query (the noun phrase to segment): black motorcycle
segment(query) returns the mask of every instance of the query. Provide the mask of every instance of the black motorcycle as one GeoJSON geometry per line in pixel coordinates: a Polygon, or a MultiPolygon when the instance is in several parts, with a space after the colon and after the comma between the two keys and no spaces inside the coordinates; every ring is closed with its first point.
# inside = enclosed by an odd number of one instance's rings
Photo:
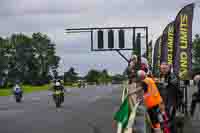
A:
{"type": "Polygon", "coordinates": [[[63,96],[64,98],[63,93],[61,90],[56,90],[53,95],[53,98],[57,108],[61,107],[61,105],[64,101],[64,100],[63,96]]]}
{"type": "Polygon", "coordinates": [[[20,103],[22,99],[22,92],[21,91],[17,91],[13,93],[15,93],[15,98],[17,103],[20,103]]]}

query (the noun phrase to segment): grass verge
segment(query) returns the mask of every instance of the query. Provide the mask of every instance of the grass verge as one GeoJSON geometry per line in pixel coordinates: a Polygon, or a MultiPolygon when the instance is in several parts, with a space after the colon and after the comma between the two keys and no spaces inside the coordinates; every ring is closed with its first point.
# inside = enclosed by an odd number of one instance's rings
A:
{"type": "MultiPolygon", "coordinates": [[[[24,85],[22,85],[23,91],[25,93],[30,93],[40,91],[48,90],[50,86],[48,83],[47,85],[39,86],[24,85]]],[[[8,96],[12,94],[12,88],[4,88],[0,89],[0,96],[8,96]]]]}

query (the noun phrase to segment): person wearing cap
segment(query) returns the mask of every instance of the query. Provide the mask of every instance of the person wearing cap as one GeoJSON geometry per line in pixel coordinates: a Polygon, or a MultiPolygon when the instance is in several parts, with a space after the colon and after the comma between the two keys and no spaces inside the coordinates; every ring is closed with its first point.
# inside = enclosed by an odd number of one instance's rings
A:
{"type": "MultiPolygon", "coordinates": [[[[137,85],[136,79],[136,75],[138,68],[139,70],[138,59],[137,55],[132,55],[132,56],[129,61],[128,63],[128,67],[127,71],[129,81],[128,79],[128,99],[130,107],[132,108],[138,104],[139,100],[143,97],[143,93],[141,87],[137,85]]],[[[128,131],[126,132],[136,132],[136,130],[134,126],[135,121],[130,120],[129,122],[128,131]]]]}
{"type": "Polygon", "coordinates": [[[142,84],[141,85],[144,92],[143,96],[144,100],[144,103],[147,109],[147,111],[149,115],[152,125],[152,126],[154,133],[161,133],[161,128],[159,116],[161,115],[160,109],[159,107],[163,100],[153,79],[147,76],[147,75],[144,70],[140,70],[138,71],[137,72],[137,81],[142,84]]]}
{"type": "Polygon", "coordinates": [[[135,55],[133,55],[130,60],[129,65],[130,72],[129,81],[129,93],[131,94],[130,96],[133,103],[134,104],[138,103],[137,102],[137,99],[141,99],[140,98],[143,94],[142,90],[141,85],[137,83],[136,78],[136,76],[138,69],[141,70],[142,70],[146,73],[150,72],[149,71],[148,65],[148,61],[143,57],[141,59],[141,63],[139,68],[137,68],[138,62],[138,57],[135,55]]]}
{"type": "Polygon", "coordinates": [[[129,60],[128,67],[128,72],[129,84],[131,84],[132,83],[135,76],[136,71],[137,67],[138,59],[137,61],[137,56],[136,55],[132,55],[131,59],[129,60]]]}

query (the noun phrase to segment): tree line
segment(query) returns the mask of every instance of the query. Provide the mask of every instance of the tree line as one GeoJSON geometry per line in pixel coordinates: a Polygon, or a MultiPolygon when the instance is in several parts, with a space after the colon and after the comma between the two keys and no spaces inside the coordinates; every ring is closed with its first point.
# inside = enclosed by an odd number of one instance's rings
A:
{"type": "Polygon", "coordinates": [[[192,56],[193,57],[192,64],[193,73],[195,74],[196,73],[200,73],[200,34],[196,34],[193,40],[193,43],[192,56]]]}
{"type": "Polygon", "coordinates": [[[0,85],[2,86],[6,86],[6,85],[15,83],[17,79],[21,82],[28,84],[44,84],[48,82],[50,77],[49,76],[49,72],[51,68],[57,69],[59,63],[60,57],[56,56],[55,53],[55,45],[50,39],[47,35],[40,33],[34,33],[30,36],[25,35],[21,33],[18,34],[13,34],[9,37],[6,38],[0,37],[0,85]]]}
{"type": "Polygon", "coordinates": [[[65,72],[63,77],[64,81],[64,82],[66,85],[70,85],[79,81],[79,80],[83,80],[83,81],[93,84],[91,83],[100,84],[116,83],[120,83],[127,78],[125,74],[122,74],[110,75],[106,69],[102,70],[103,71],[93,69],[89,70],[87,74],[86,75],[81,77],[75,70],[72,66],[67,72],[65,72]]]}

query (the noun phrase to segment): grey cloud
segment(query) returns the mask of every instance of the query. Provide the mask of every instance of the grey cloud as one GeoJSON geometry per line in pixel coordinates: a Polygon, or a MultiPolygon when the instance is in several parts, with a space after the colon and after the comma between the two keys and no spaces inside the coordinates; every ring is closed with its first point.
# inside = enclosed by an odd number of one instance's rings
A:
{"type": "Polygon", "coordinates": [[[77,0],[73,0],[75,1],[69,0],[59,0],[55,1],[47,0],[9,0],[3,0],[0,5],[1,9],[0,15],[5,16],[17,16],[24,15],[51,14],[75,14],[79,13],[79,14],[92,9],[96,9],[97,8],[103,4],[103,1],[97,0],[98,1],[88,0],[83,0],[85,1],[77,0]]]}

